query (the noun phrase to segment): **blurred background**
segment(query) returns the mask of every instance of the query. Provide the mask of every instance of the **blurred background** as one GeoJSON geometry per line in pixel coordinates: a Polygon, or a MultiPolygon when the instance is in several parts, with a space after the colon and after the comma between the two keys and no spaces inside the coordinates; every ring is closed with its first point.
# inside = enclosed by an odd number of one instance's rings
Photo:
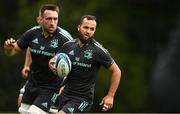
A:
{"type": "MultiPolygon", "coordinates": [[[[51,0],[47,1],[43,0],[1,0],[0,3],[0,94],[1,98],[0,107],[0,112],[17,112],[17,107],[16,103],[20,88],[22,87],[26,80],[21,78],[21,69],[23,68],[25,51],[13,57],[9,57],[4,54],[3,47],[4,41],[8,38],[12,37],[18,39],[22,33],[33,26],[37,25],[36,20],[40,6],[45,3],[54,3],[60,6],[59,25],[60,26],[70,32],[73,37],[76,37],[76,27],[81,16],[85,14],[91,14],[96,16],[97,18],[98,25],[95,39],[103,45],[111,54],[122,71],[122,75],[121,82],[114,100],[114,108],[108,112],[121,113],[142,113],[165,112],[180,112],[180,77],[179,73],[180,65],[180,19],[180,1],[166,0],[88,0],[90,1],[82,0],[51,0]]],[[[108,72],[105,68],[101,68],[97,81],[95,95],[94,105],[91,112],[101,112],[100,102],[108,90],[110,77],[108,72]]]]}

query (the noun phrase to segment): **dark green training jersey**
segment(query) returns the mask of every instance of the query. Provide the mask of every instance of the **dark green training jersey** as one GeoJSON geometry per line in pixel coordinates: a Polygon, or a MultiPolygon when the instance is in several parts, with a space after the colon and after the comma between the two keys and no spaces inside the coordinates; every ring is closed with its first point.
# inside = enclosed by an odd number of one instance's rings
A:
{"type": "Polygon", "coordinates": [[[91,101],[93,100],[94,92],[95,81],[100,67],[101,65],[107,68],[109,68],[114,62],[114,61],[106,49],[101,46],[98,42],[93,39],[91,40],[85,45],[81,48],[79,47],[78,43],[78,39],[74,39],[73,41],[70,41],[64,44],[62,50],[59,52],[63,52],[66,53],[70,57],[72,64],[72,68],[70,73],[67,77],[65,81],[65,83],[64,94],[69,96],[72,97],[78,97],[85,98],[91,101]]]}
{"type": "Polygon", "coordinates": [[[38,26],[36,26],[25,32],[20,39],[18,39],[17,43],[20,48],[23,49],[30,47],[30,50],[32,58],[31,71],[29,77],[29,81],[28,85],[29,85],[42,88],[47,88],[55,90],[59,90],[60,84],[62,80],[58,76],[54,75],[48,66],[48,63],[51,58],[59,51],[64,43],[68,41],[72,40],[72,38],[68,32],[59,27],[57,29],[54,33],[50,34],[48,38],[44,38],[44,36],[42,33],[42,28],[38,26]]]}

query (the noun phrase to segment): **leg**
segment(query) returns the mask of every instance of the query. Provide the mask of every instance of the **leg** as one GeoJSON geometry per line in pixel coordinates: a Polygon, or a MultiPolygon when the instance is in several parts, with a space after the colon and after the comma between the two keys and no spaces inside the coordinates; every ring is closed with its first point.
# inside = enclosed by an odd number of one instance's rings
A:
{"type": "Polygon", "coordinates": [[[56,114],[67,114],[65,112],[61,110],[62,111],[60,111],[56,114]]]}
{"type": "Polygon", "coordinates": [[[57,93],[54,93],[54,91],[46,89],[39,88],[38,92],[39,94],[36,98],[33,103],[33,105],[39,108],[44,111],[44,112],[49,113],[50,111],[54,113],[56,111],[54,110],[50,110],[50,109],[53,105],[54,104],[56,99],[58,95],[57,93]]]}
{"type": "Polygon", "coordinates": [[[44,111],[38,107],[34,105],[30,106],[30,107],[28,111],[28,114],[50,114],[44,111]]]}
{"type": "Polygon", "coordinates": [[[28,114],[28,111],[31,105],[26,104],[22,103],[21,104],[21,105],[18,110],[19,113],[22,114],[28,114]]]}
{"type": "Polygon", "coordinates": [[[23,98],[22,99],[21,98],[19,102],[20,104],[20,108],[19,106],[18,112],[21,114],[28,114],[28,111],[30,107],[33,102],[34,99],[31,94],[30,90],[31,90],[33,89],[29,87],[25,87],[25,93],[24,91],[23,96],[19,96],[23,98]]]}
{"type": "Polygon", "coordinates": [[[61,94],[59,97],[59,105],[58,110],[59,110],[58,114],[64,114],[68,113],[66,114],[80,113],[84,113],[89,111],[92,105],[92,102],[90,102],[87,100],[83,98],[77,97],[74,98],[66,96],[67,95],[61,94]]]}
{"type": "Polygon", "coordinates": [[[57,107],[51,107],[49,111],[51,114],[56,114],[58,111],[57,107]]]}

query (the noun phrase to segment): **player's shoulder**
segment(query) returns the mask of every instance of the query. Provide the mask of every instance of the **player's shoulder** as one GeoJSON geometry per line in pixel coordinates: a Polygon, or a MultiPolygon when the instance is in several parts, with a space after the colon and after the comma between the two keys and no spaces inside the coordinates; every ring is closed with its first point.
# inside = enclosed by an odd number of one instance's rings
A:
{"type": "Polygon", "coordinates": [[[64,45],[74,45],[77,41],[77,39],[72,39],[74,40],[71,40],[65,43],[64,45]]]}
{"type": "Polygon", "coordinates": [[[103,47],[104,46],[97,41],[93,39],[92,43],[95,49],[100,52],[108,53],[107,49],[103,47]]]}
{"type": "Polygon", "coordinates": [[[36,31],[41,29],[41,27],[39,26],[33,26],[33,27],[28,30],[31,31],[36,31]]]}
{"type": "Polygon", "coordinates": [[[28,37],[28,38],[32,37],[32,35],[39,33],[39,32],[41,29],[41,27],[39,26],[33,26],[33,27],[27,30],[23,33],[22,37],[28,37]]]}
{"type": "Polygon", "coordinates": [[[42,28],[39,26],[33,26],[33,27],[27,30],[26,33],[32,33],[40,30],[42,28]]]}
{"type": "Polygon", "coordinates": [[[64,29],[60,27],[57,27],[58,32],[62,37],[63,35],[63,38],[67,39],[69,41],[73,40],[73,39],[69,32],[64,29]]]}
{"type": "Polygon", "coordinates": [[[29,29],[31,30],[38,30],[42,27],[38,26],[33,26],[33,27],[29,29]]]}

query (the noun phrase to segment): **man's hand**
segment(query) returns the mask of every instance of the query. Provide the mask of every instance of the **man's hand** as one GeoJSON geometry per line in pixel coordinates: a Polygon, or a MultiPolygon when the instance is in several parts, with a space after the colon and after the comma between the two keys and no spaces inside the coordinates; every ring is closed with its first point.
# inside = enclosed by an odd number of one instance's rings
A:
{"type": "Polygon", "coordinates": [[[30,68],[28,67],[24,67],[21,72],[23,78],[27,79],[29,72],[30,72],[30,68]]]}
{"type": "Polygon", "coordinates": [[[106,111],[112,108],[113,106],[113,100],[114,98],[110,96],[105,96],[102,100],[100,104],[101,105],[103,106],[102,111],[106,111]]]}
{"type": "Polygon", "coordinates": [[[54,57],[51,59],[50,59],[49,63],[49,67],[54,74],[57,75],[57,70],[55,66],[56,58],[56,56],[54,57]]]}
{"type": "Polygon", "coordinates": [[[61,94],[64,89],[65,86],[62,86],[59,91],[59,94],[61,94]]]}
{"type": "Polygon", "coordinates": [[[12,56],[16,54],[20,51],[21,51],[21,50],[17,44],[17,43],[13,38],[9,38],[11,39],[6,40],[4,44],[5,54],[9,56],[12,56]]]}
{"type": "Polygon", "coordinates": [[[9,50],[14,48],[15,47],[15,43],[16,41],[12,38],[8,39],[7,39],[4,44],[4,48],[9,50]]]}

